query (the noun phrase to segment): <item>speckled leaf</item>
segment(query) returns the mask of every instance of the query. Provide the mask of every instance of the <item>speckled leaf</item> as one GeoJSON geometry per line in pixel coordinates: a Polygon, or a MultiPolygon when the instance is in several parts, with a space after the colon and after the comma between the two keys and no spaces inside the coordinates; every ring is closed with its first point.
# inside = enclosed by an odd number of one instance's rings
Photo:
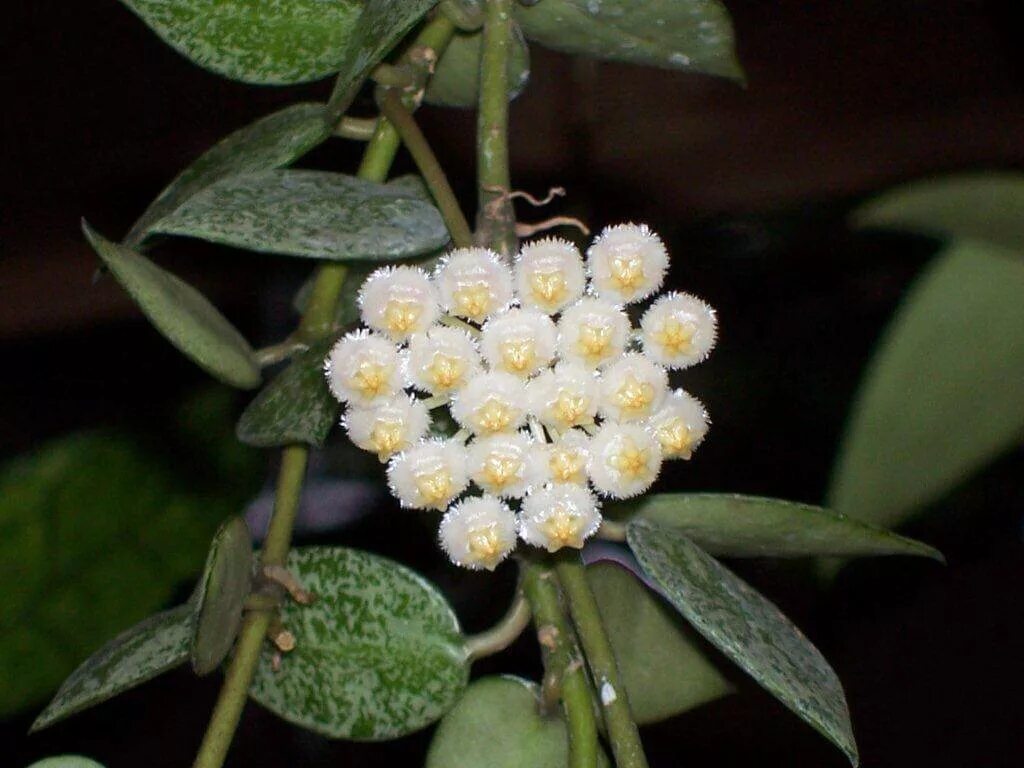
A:
{"type": "Polygon", "coordinates": [[[83,231],[89,242],[114,276],[160,333],[184,354],[213,376],[226,384],[245,389],[259,386],[261,376],[250,345],[210,302],[191,286],[132,250],[107,240],[83,221],[83,231]]]}
{"type": "Polygon", "coordinates": [[[322,447],[331,429],[337,422],[340,406],[329,392],[322,368],[331,342],[321,342],[295,357],[289,365],[265,386],[245,410],[239,420],[236,431],[239,441],[258,447],[275,447],[298,443],[304,443],[316,447],[322,447]]]}
{"type": "Polygon", "coordinates": [[[360,3],[356,0],[120,0],[169,45],[198,65],[229,78],[255,84],[282,85],[316,80],[336,72],[340,67],[348,41],[358,18],[360,3]]]}
{"type": "Polygon", "coordinates": [[[991,172],[967,173],[917,181],[898,187],[871,200],[853,213],[852,222],[855,227],[873,227],[911,231],[940,238],[966,239],[993,244],[1024,253],[1024,172],[991,172]]]}
{"type": "MultiPolygon", "coordinates": [[[[482,32],[456,34],[441,57],[434,74],[430,79],[425,94],[425,101],[431,104],[454,107],[475,108],[479,98],[480,59],[482,44],[482,32]]],[[[529,50],[521,30],[516,24],[513,37],[514,43],[510,53],[508,64],[508,73],[511,99],[516,98],[526,87],[530,74],[529,50]]]]}
{"type": "Polygon", "coordinates": [[[242,621],[243,605],[251,590],[253,567],[253,551],[250,533],[243,518],[235,516],[224,523],[213,538],[203,573],[197,588],[193,610],[195,630],[190,649],[192,667],[197,674],[204,675],[214,671],[225,659],[233,646],[242,621]]]}
{"type": "Polygon", "coordinates": [[[180,664],[187,659],[193,630],[192,608],[186,604],[148,618],[115,638],[90,657],[68,677],[51,702],[33,723],[32,731],[38,731],[85,709],[107,700],[180,664]]]}
{"type": "Polygon", "coordinates": [[[663,591],[668,599],[701,634],[789,708],[829,739],[845,753],[854,767],[859,763],[843,689],[835,673],[821,654],[778,608],[676,530],[648,521],[633,521],[628,526],[628,540],[643,570],[663,591]]]}
{"type": "Polygon", "coordinates": [[[325,120],[324,104],[299,103],[264,117],[227,136],[203,154],[173,180],[151,204],[131,229],[123,242],[131,248],[143,241],[154,224],[172,212],[183,202],[201,190],[224,177],[241,173],[250,173],[287,166],[326,139],[329,133],[325,120]]]}
{"type": "Polygon", "coordinates": [[[330,109],[333,115],[339,115],[346,110],[366,77],[402,39],[423,16],[437,4],[438,0],[367,0],[346,47],[343,60],[331,99],[330,109]]]}
{"type": "Polygon", "coordinates": [[[532,6],[516,6],[516,17],[528,39],[557,50],[604,59],[700,72],[742,80],[743,74],[736,57],[731,19],[724,5],[716,0],[544,0],[532,6]]]}
{"type": "Polygon", "coordinates": [[[646,519],[672,527],[712,554],[730,557],[800,557],[830,555],[853,556],[886,555],[916,555],[942,560],[940,552],[925,544],[864,523],[824,508],[776,499],[726,494],[660,494],[642,497],[631,509],[631,519],[646,519]]]}
{"type": "Polygon", "coordinates": [[[156,232],[195,237],[226,245],[277,254],[319,259],[348,260],[383,260],[413,257],[438,249],[448,242],[448,232],[435,206],[406,190],[339,174],[301,170],[274,170],[228,177],[202,191],[154,226],[156,232]]]}
{"type": "Polygon", "coordinates": [[[28,768],[104,768],[101,764],[88,758],[76,755],[63,755],[53,757],[45,758],[30,765],[28,768]]]}
{"type": "Polygon", "coordinates": [[[286,605],[281,618],[297,639],[295,650],[285,655],[275,673],[270,651],[264,652],[250,691],[253,698],[288,721],[330,737],[360,740],[385,740],[413,732],[437,720],[456,703],[467,683],[468,665],[457,619],[442,594],[416,573],[396,563],[374,555],[348,549],[312,547],[291,552],[287,566],[317,598],[311,606],[286,605]]]}
{"type": "Polygon", "coordinates": [[[654,723],[720,698],[732,692],[733,687],[703,652],[700,638],[676,615],[675,611],[626,569],[613,563],[600,562],[588,567],[587,574],[611,642],[627,694],[632,715],[639,724],[654,723]]]}
{"type": "MultiPolygon", "coordinates": [[[[538,708],[539,687],[535,684],[512,676],[480,678],[468,688],[458,703],[443,719],[434,735],[426,761],[426,768],[565,768],[568,764],[568,733],[562,716],[541,717],[538,708]]],[[[598,766],[608,766],[607,757],[599,750],[598,766]]]]}

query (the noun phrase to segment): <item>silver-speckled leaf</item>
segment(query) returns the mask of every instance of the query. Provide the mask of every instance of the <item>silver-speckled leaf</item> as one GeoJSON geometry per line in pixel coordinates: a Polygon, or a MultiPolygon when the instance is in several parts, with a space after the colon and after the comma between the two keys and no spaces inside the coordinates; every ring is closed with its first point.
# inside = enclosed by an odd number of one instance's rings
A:
{"type": "Polygon", "coordinates": [[[601,561],[587,568],[588,580],[593,591],[617,661],[633,717],[640,724],[654,723],[723,697],[733,691],[733,687],[702,650],[700,639],[666,602],[650,590],[628,570],[616,564],[601,561]]]}
{"type": "Polygon", "coordinates": [[[736,56],[731,19],[724,5],[716,0],[544,0],[532,6],[517,5],[514,13],[528,39],[560,51],[610,60],[706,73],[742,81],[744,76],[736,56]]]}
{"type": "Polygon", "coordinates": [[[914,555],[943,560],[941,553],[925,544],[864,523],[824,508],[776,499],[727,494],[659,494],[642,497],[631,510],[629,519],[646,519],[672,527],[712,554],[730,557],[771,557],[788,558],[833,555],[847,556],[914,555]]]}
{"type": "MultiPolygon", "coordinates": [[[[425,101],[433,105],[467,108],[476,108],[479,96],[480,62],[482,43],[482,32],[455,34],[437,65],[436,71],[430,79],[425,94],[425,101]]],[[[529,50],[519,25],[514,25],[513,43],[508,60],[508,74],[511,100],[516,98],[526,87],[530,74],[529,50]]]]}
{"type": "Polygon", "coordinates": [[[271,380],[242,413],[236,428],[236,434],[241,442],[258,447],[277,447],[297,443],[304,443],[318,448],[322,447],[331,429],[337,422],[340,406],[328,389],[323,371],[324,360],[332,343],[328,341],[316,344],[308,350],[296,356],[287,367],[271,380]]]}
{"type": "Polygon", "coordinates": [[[245,389],[255,388],[261,382],[261,375],[250,346],[244,338],[203,295],[186,283],[129,248],[106,240],[83,221],[83,231],[89,242],[114,276],[156,328],[180,351],[213,376],[226,384],[245,389]]]}
{"type": "Polygon", "coordinates": [[[168,234],[195,237],[222,244],[256,251],[316,259],[347,260],[385,260],[415,257],[441,248],[448,242],[449,234],[437,209],[430,203],[404,189],[329,172],[300,170],[273,170],[225,178],[195,195],[155,225],[154,230],[168,234]]]}
{"type": "Polygon", "coordinates": [[[30,765],[26,768],[104,768],[101,764],[88,758],[76,755],[62,755],[42,759],[30,765]]]}
{"type": "Polygon", "coordinates": [[[120,0],[169,45],[198,65],[229,78],[255,84],[283,85],[311,81],[330,75],[340,68],[346,46],[356,24],[361,3],[356,0],[120,0]]]}
{"type": "MultiPolygon", "coordinates": [[[[511,676],[480,678],[468,688],[458,703],[443,719],[434,735],[426,761],[426,768],[565,768],[568,764],[568,734],[564,720],[559,714],[543,718],[539,712],[539,685],[511,676]]],[[[608,765],[607,757],[598,750],[598,765],[603,768],[608,765]]]]}
{"type": "Polygon", "coordinates": [[[311,606],[285,605],[281,619],[296,638],[296,648],[282,657],[279,670],[274,672],[271,650],[264,651],[250,690],[251,697],[286,720],[329,737],[369,741],[390,739],[418,730],[442,717],[459,699],[467,683],[469,667],[456,615],[436,588],[410,569],[375,555],[342,548],[311,547],[292,551],[287,566],[317,598],[311,606]]]}
{"type": "Polygon", "coordinates": [[[818,650],[773,604],[676,530],[648,521],[633,521],[628,526],[628,540],[643,570],[664,592],[670,601],[703,636],[794,712],[839,747],[854,766],[858,765],[858,755],[844,693],[836,674],[818,650]]]}
{"type": "Polygon", "coordinates": [[[85,709],[107,700],[156,676],[182,663],[188,658],[193,629],[192,606],[183,605],[150,617],[113,639],[90,657],[70,675],[60,688],[54,698],[33,724],[31,730],[38,731],[85,709]]]}
{"type": "Polygon", "coordinates": [[[230,651],[241,626],[244,603],[251,590],[253,570],[253,551],[250,533],[243,518],[235,517],[225,522],[216,533],[211,543],[203,573],[197,588],[194,607],[195,627],[190,653],[193,670],[200,675],[208,674],[218,668],[230,651]]]}
{"type": "Polygon", "coordinates": [[[154,224],[172,212],[183,202],[207,186],[229,175],[254,172],[287,166],[325,140],[330,133],[326,123],[324,105],[315,103],[299,103],[268,115],[227,136],[204,153],[176,177],[167,188],[162,191],[133,226],[123,242],[132,248],[145,239],[154,224]]]}

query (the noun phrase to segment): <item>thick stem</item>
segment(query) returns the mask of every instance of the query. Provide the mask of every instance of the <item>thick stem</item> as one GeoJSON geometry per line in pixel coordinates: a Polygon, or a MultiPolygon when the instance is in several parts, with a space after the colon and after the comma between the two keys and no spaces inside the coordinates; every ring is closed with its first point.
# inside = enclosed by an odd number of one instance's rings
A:
{"type": "Polygon", "coordinates": [[[596,600],[587,580],[584,568],[577,553],[559,557],[556,572],[569,604],[569,608],[599,695],[608,736],[618,768],[647,768],[647,762],[637,727],[630,712],[625,688],[622,682],[610,643],[604,628],[596,600]]]}
{"type": "Polygon", "coordinates": [[[554,572],[538,564],[523,563],[523,589],[532,610],[539,643],[541,647],[545,669],[545,690],[549,692],[553,689],[560,696],[569,731],[569,768],[596,768],[598,755],[597,726],[586,672],[570,628],[565,619],[554,572]]]}
{"type": "Polygon", "coordinates": [[[512,41],[511,34],[512,0],[486,0],[484,12],[483,49],[481,60],[480,95],[477,134],[477,156],[479,191],[476,240],[478,244],[491,247],[508,258],[516,251],[515,215],[511,199],[508,140],[508,61],[512,41]]]}

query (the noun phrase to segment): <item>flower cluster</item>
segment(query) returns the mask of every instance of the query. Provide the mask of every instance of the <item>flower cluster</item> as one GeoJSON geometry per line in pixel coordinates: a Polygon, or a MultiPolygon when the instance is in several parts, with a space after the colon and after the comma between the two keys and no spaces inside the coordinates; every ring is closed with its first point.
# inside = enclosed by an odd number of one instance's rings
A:
{"type": "Polygon", "coordinates": [[[671,291],[653,299],[634,329],[626,307],[653,298],[662,286],[669,258],[661,239],[645,226],[626,224],[606,228],[583,256],[572,243],[550,237],[524,245],[511,267],[487,248],[458,249],[447,255],[432,275],[413,266],[383,267],[365,280],[358,298],[365,327],[338,340],[324,365],[331,393],[348,407],[341,421],[353,443],[386,461],[389,486],[403,507],[444,511],[439,533],[440,544],[454,563],[471,569],[492,569],[514,549],[518,540],[550,551],[581,546],[600,526],[599,498],[625,499],[645,492],[655,481],[664,460],[689,458],[709,429],[704,405],[686,391],[670,388],[668,371],[692,366],[706,358],[716,341],[714,309],[691,295],[671,291]],[[459,430],[449,436],[432,426],[431,410],[447,407],[459,430]]]}

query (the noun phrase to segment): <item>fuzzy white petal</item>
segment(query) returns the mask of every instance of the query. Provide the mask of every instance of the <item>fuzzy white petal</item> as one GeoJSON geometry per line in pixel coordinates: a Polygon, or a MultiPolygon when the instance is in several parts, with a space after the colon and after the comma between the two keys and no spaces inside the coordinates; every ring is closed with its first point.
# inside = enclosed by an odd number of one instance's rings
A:
{"type": "Polygon", "coordinates": [[[430,415],[425,405],[413,397],[402,394],[369,409],[349,407],[341,422],[353,443],[359,448],[376,453],[382,462],[399,452],[409,449],[425,436],[430,426],[430,415]]]}
{"type": "Polygon", "coordinates": [[[432,439],[423,441],[392,458],[387,471],[388,481],[392,492],[404,508],[444,510],[468,486],[467,461],[467,451],[461,443],[450,440],[432,439]]]}
{"type": "Polygon", "coordinates": [[[649,432],[639,425],[607,422],[598,431],[591,441],[590,477],[594,486],[600,493],[613,498],[630,498],[647,490],[653,483],[660,471],[662,460],[660,445],[649,432]]]}
{"type": "Polygon", "coordinates": [[[402,368],[398,350],[393,343],[380,336],[362,330],[347,335],[339,340],[331,349],[325,363],[325,373],[330,390],[336,399],[363,408],[372,407],[388,400],[402,389],[402,368]]]}
{"type": "Polygon", "coordinates": [[[558,440],[545,446],[547,469],[547,476],[551,482],[582,485],[586,485],[588,480],[587,469],[590,462],[590,438],[582,431],[573,429],[563,433],[558,440]]]}
{"type": "Polygon", "coordinates": [[[666,370],[652,362],[640,353],[630,351],[604,371],[601,383],[601,413],[603,417],[616,421],[640,421],[653,415],[661,405],[668,391],[668,379],[666,370]]]}
{"type": "Polygon", "coordinates": [[[582,296],[586,282],[585,271],[582,256],[576,246],[565,240],[554,238],[546,238],[523,245],[515,264],[516,289],[522,305],[550,314],[556,314],[582,296]]]}
{"type": "Polygon", "coordinates": [[[717,319],[714,309],[700,299],[689,294],[673,292],[659,297],[644,314],[641,320],[642,341],[645,354],[655,361],[670,368],[686,368],[705,360],[716,343],[717,329],[717,319]]]}
{"type": "Polygon", "coordinates": [[[425,331],[436,321],[440,314],[439,300],[436,288],[425,271],[416,267],[403,265],[385,267],[374,271],[364,282],[359,293],[359,305],[363,322],[372,329],[382,333],[397,342],[404,342],[414,333],[425,331]]]}
{"type": "Polygon", "coordinates": [[[514,550],[516,545],[516,517],[506,504],[492,496],[466,498],[451,507],[442,518],[439,530],[439,543],[452,562],[459,566],[474,570],[486,569],[491,571],[514,550]]]}
{"type": "Polygon", "coordinates": [[[588,250],[587,265],[592,287],[595,293],[616,303],[630,303],[642,300],[658,291],[664,280],[669,261],[667,251],[660,238],[645,225],[623,224],[605,228],[588,250]]]}
{"type": "Polygon", "coordinates": [[[628,341],[631,328],[629,318],[622,309],[600,298],[585,297],[564,311],[559,320],[559,354],[563,359],[578,362],[588,368],[601,368],[622,355],[628,341]]]}
{"type": "Polygon", "coordinates": [[[482,370],[482,364],[474,340],[464,331],[453,327],[436,326],[424,333],[417,333],[410,338],[406,359],[406,376],[412,386],[435,395],[446,395],[464,386],[482,370]]]}
{"type": "Polygon", "coordinates": [[[526,385],[521,379],[508,373],[493,371],[476,376],[464,387],[456,393],[451,404],[451,414],[460,426],[477,435],[486,435],[517,430],[524,422],[527,416],[526,385]]]}
{"type": "Polygon", "coordinates": [[[664,459],[690,459],[694,450],[703,442],[710,426],[710,421],[705,407],[699,400],[683,390],[679,389],[669,394],[662,406],[646,424],[660,443],[664,459]]]}
{"type": "Polygon", "coordinates": [[[524,542],[554,552],[564,547],[582,548],[586,540],[598,530],[602,519],[596,497],[585,486],[571,485],[554,485],[536,490],[524,499],[519,516],[519,534],[524,542]]]}
{"type": "Polygon", "coordinates": [[[519,432],[478,438],[468,446],[468,463],[470,478],[485,492],[501,497],[520,498],[533,487],[542,483],[545,475],[544,455],[526,434],[519,432]]]}
{"type": "Polygon", "coordinates": [[[456,249],[446,256],[436,273],[435,277],[442,305],[449,313],[480,324],[494,314],[507,308],[514,301],[512,272],[496,253],[484,248],[456,249]]]}
{"type": "Polygon", "coordinates": [[[575,362],[561,362],[552,369],[545,370],[528,384],[530,411],[545,425],[560,431],[592,423],[597,413],[600,395],[599,379],[594,372],[575,362]]]}
{"type": "Polygon", "coordinates": [[[536,310],[513,308],[490,318],[483,327],[480,347],[484,358],[492,370],[499,370],[522,377],[527,377],[548,366],[555,356],[557,340],[556,328],[550,317],[536,310]]]}

